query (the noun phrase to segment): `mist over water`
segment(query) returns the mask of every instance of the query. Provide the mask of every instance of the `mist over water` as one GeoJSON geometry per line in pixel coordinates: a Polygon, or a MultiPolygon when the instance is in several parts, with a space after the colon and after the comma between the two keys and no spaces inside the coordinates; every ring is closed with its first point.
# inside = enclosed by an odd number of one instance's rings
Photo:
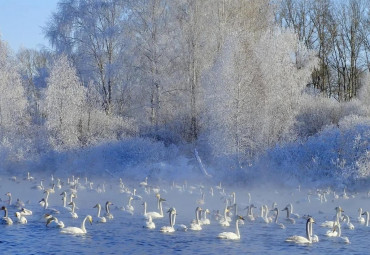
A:
{"type": "MultiPolygon", "coordinates": [[[[123,180],[125,193],[118,179],[91,179],[85,184],[84,177],[80,179],[77,188],[77,196],[74,200],[77,207],[78,219],[73,219],[68,211],[64,208],[61,194],[63,190],[70,194],[72,189],[67,183],[67,179],[62,179],[62,189],[55,188],[55,193],[49,195],[49,208],[59,209],[60,213],[54,215],[67,226],[80,226],[83,219],[88,214],[93,216],[93,225],[86,224],[87,234],[78,236],[62,234],[58,228],[47,227],[43,218],[44,210],[38,203],[45,195],[42,190],[33,189],[43,179],[44,189],[51,188],[52,182],[50,177],[37,177],[32,181],[23,180],[23,177],[17,177],[17,181],[9,180],[7,176],[2,176],[0,188],[1,204],[8,207],[9,215],[13,220],[14,225],[1,225],[0,254],[64,254],[68,253],[93,254],[233,254],[241,253],[260,254],[282,254],[293,253],[297,254],[346,252],[344,254],[362,254],[367,252],[367,242],[364,242],[370,228],[359,224],[357,220],[359,207],[369,211],[369,198],[365,192],[351,194],[347,190],[348,200],[342,197],[344,190],[337,190],[335,195],[328,189],[320,201],[319,194],[323,194],[324,190],[318,191],[314,189],[282,188],[268,184],[251,188],[226,186],[218,189],[219,184],[163,181],[155,184],[148,180],[148,188],[141,187],[138,181],[123,180]],[[246,207],[251,204],[258,207],[252,211],[257,219],[253,223],[245,220],[244,224],[239,226],[241,238],[237,241],[217,239],[217,234],[226,231],[235,232],[235,223],[231,222],[229,227],[222,227],[214,217],[217,209],[222,216],[226,199],[232,200],[232,191],[236,194],[237,213],[245,217],[247,213],[246,207]],[[176,231],[170,234],[160,233],[160,227],[169,225],[167,210],[175,206],[177,213],[175,229],[181,224],[189,225],[194,218],[196,206],[210,210],[210,225],[202,225],[202,231],[176,231]],[[333,220],[336,206],[341,206],[356,228],[351,230],[345,228],[346,222],[342,222],[342,236],[347,236],[351,243],[347,244],[338,243],[324,235],[328,229],[319,225],[326,220],[333,220]],[[313,227],[314,234],[319,236],[320,242],[308,245],[298,245],[285,242],[286,238],[293,235],[305,236],[305,221],[302,215],[311,215],[316,222],[313,227]],[[166,201],[163,204],[164,218],[155,219],[156,228],[152,230],[144,228],[145,223],[143,202],[147,201],[147,211],[158,211],[156,195],[157,190],[166,201]],[[261,206],[265,204],[270,208],[275,201],[279,210],[278,222],[284,223],[287,229],[280,229],[274,224],[261,223],[258,218],[261,206]],[[28,224],[17,224],[14,213],[19,210],[7,202],[6,192],[12,192],[12,205],[18,198],[25,203],[24,207],[33,211],[33,215],[27,216],[28,224]],[[102,216],[105,212],[103,207],[108,200],[114,203],[110,208],[114,218],[106,223],[97,223],[97,209],[93,207],[99,202],[102,206],[102,216]],[[281,210],[291,202],[295,212],[300,215],[295,224],[290,224],[285,220],[286,212],[281,210]],[[136,188],[136,196],[132,202],[134,209],[133,216],[119,208],[128,204],[129,195],[126,191],[132,191],[136,188]],[[88,182],[93,181],[91,190],[88,182]],[[205,195],[202,202],[202,191],[205,195]],[[249,193],[251,199],[249,204],[249,193]]],[[[269,216],[274,217],[274,213],[269,212],[269,216]]],[[[53,177],[56,184],[57,177],[53,177]]]]}

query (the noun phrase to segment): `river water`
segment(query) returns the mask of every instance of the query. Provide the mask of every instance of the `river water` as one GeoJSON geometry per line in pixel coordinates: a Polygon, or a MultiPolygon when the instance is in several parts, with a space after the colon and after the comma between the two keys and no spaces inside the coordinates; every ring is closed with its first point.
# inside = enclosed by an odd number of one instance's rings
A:
{"type": "MultiPolygon", "coordinates": [[[[272,224],[245,221],[240,227],[241,239],[236,241],[217,239],[218,233],[226,231],[234,231],[236,226],[233,222],[229,228],[221,227],[215,219],[210,217],[211,225],[203,225],[203,231],[178,231],[168,234],[159,232],[161,226],[169,225],[167,211],[169,207],[176,207],[177,213],[176,224],[184,224],[188,226],[195,217],[195,209],[198,205],[196,201],[201,198],[199,185],[185,191],[172,190],[171,185],[163,186],[160,192],[162,197],[166,199],[164,203],[164,218],[155,220],[156,228],[151,230],[142,227],[145,223],[143,216],[143,200],[148,202],[148,211],[157,211],[155,193],[146,194],[141,186],[131,183],[125,186],[137,187],[137,194],[142,195],[142,200],[133,200],[132,204],[135,209],[133,216],[119,209],[122,205],[126,205],[128,201],[128,195],[119,191],[118,182],[107,182],[105,192],[98,193],[94,190],[84,189],[78,190],[76,201],[78,219],[73,219],[67,210],[63,207],[60,193],[64,190],[70,192],[66,186],[49,196],[49,206],[60,210],[60,214],[54,215],[67,226],[80,226],[83,219],[88,214],[93,216],[94,220],[92,225],[86,224],[87,234],[78,236],[59,233],[60,229],[45,226],[45,220],[41,219],[44,212],[38,201],[45,195],[42,191],[31,189],[37,182],[28,182],[23,180],[18,183],[9,181],[3,176],[0,189],[2,201],[2,205],[7,205],[5,193],[10,191],[13,195],[13,203],[18,198],[25,202],[25,208],[33,210],[33,216],[27,216],[28,224],[23,224],[4,225],[0,226],[0,254],[242,254],[333,254],[341,252],[343,254],[365,254],[369,252],[368,248],[369,242],[367,237],[370,232],[370,228],[357,223],[358,209],[370,210],[370,200],[365,193],[360,193],[348,199],[339,198],[333,200],[333,195],[327,195],[327,201],[320,201],[316,194],[311,195],[310,203],[307,199],[307,191],[270,189],[266,187],[251,190],[226,188],[226,192],[230,193],[235,190],[240,215],[246,215],[245,206],[249,204],[248,192],[251,194],[251,202],[258,207],[263,204],[267,204],[270,208],[273,202],[277,203],[279,209],[283,209],[287,203],[293,203],[294,211],[301,215],[308,214],[315,218],[314,233],[319,236],[320,242],[307,245],[299,245],[288,243],[284,241],[288,236],[295,235],[305,236],[305,219],[297,219],[295,224],[288,223],[284,220],[285,212],[280,213],[278,220],[286,225],[286,229],[281,229],[272,224]],[[319,226],[323,221],[334,218],[336,206],[342,206],[345,214],[349,215],[355,226],[355,230],[347,230],[342,222],[342,236],[347,236],[351,243],[344,244],[324,235],[328,229],[319,226]],[[105,204],[108,200],[114,202],[110,209],[115,218],[103,224],[95,222],[97,211],[93,206],[97,203],[105,204]]],[[[204,204],[200,205],[203,209],[224,211],[224,198],[215,187],[213,196],[209,193],[210,185],[202,188],[205,194],[204,204]]],[[[9,216],[16,222],[14,214],[17,209],[9,205],[9,216]]],[[[255,209],[255,214],[259,215],[259,209],[255,209]]]]}

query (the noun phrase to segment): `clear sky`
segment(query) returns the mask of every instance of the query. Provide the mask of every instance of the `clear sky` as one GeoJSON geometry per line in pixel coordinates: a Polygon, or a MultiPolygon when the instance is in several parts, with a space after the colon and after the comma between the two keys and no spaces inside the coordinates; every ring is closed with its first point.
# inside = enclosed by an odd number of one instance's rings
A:
{"type": "Polygon", "coordinates": [[[41,27],[44,27],[47,23],[51,16],[52,12],[56,11],[58,0],[0,0],[0,32],[2,40],[7,42],[12,49],[16,52],[20,47],[40,49],[43,45],[49,47],[48,41],[44,37],[41,27]]]}

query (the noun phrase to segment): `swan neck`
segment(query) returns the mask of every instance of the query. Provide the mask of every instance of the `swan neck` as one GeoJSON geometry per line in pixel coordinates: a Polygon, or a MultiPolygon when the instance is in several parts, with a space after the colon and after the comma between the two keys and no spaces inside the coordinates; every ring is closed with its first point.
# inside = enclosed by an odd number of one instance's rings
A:
{"type": "Polygon", "coordinates": [[[81,225],[81,227],[82,231],[86,233],[85,223],[87,219],[87,217],[85,217],[81,225]]]}
{"type": "Polygon", "coordinates": [[[147,205],[145,201],[144,203],[144,215],[148,214],[147,213],[146,210],[147,212],[147,205]]]}
{"type": "Polygon", "coordinates": [[[100,218],[101,208],[101,206],[98,206],[98,212],[97,217],[100,218]]]}
{"type": "Polygon", "coordinates": [[[110,213],[109,206],[108,202],[105,206],[106,212],[109,213],[110,213]]]}
{"type": "Polygon", "coordinates": [[[306,234],[307,238],[311,243],[312,236],[311,238],[312,233],[310,232],[312,232],[311,227],[309,220],[309,218],[306,223],[306,234]]]}
{"type": "Polygon", "coordinates": [[[159,203],[160,209],[160,215],[163,216],[163,213],[162,202],[159,203]]]}
{"type": "Polygon", "coordinates": [[[277,223],[278,218],[278,214],[279,214],[278,210],[276,210],[275,223],[277,223]]]}
{"type": "Polygon", "coordinates": [[[8,212],[6,207],[4,210],[4,217],[7,218],[8,216],[8,212]]]}
{"type": "Polygon", "coordinates": [[[239,221],[237,218],[236,223],[236,234],[239,238],[240,236],[239,228],[238,225],[238,221],[239,221]]]}

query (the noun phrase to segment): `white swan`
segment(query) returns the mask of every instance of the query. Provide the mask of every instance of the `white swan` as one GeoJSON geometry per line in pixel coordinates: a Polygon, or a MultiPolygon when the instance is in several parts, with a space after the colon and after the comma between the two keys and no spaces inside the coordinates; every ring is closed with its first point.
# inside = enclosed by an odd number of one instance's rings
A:
{"type": "Polygon", "coordinates": [[[64,225],[63,221],[59,221],[56,217],[52,217],[48,218],[48,219],[46,223],[46,226],[54,227],[59,228],[64,228],[65,225],[64,225]],[[51,225],[50,225],[53,221],[55,223],[51,225]]]}
{"type": "Polygon", "coordinates": [[[282,209],[282,211],[286,210],[287,214],[286,218],[285,219],[286,222],[293,224],[295,224],[295,221],[292,217],[291,219],[290,210],[288,207],[284,207],[286,208],[282,209]]]}
{"type": "Polygon", "coordinates": [[[19,213],[23,216],[28,216],[32,215],[32,211],[28,209],[24,208],[23,207],[19,213]]]}
{"type": "Polygon", "coordinates": [[[369,225],[369,213],[370,212],[366,211],[362,213],[362,215],[366,215],[365,224],[366,227],[370,226],[369,225]]]}
{"type": "Polygon", "coordinates": [[[238,224],[239,226],[239,222],[244,220],[244,218],[240,216],[237,216],[235,221],[235,225],[236,227],[235,232],[223,232],[219,234],[218,235],[217,237],[221,239],[238,240],[240,239],[240,234],[238,224]]]}
{"type": "Polygon", "coordinates": [[[324,222],[319,226],[324,227],[333,228],[337,221],[338,223],[341,218],[341,213],[344,212],[341,207],[337,206],[339,207],[335,207],[336,212],[335,219],[331,221],[326,221],[324,222]]]}
{"type": "Polygon", "coordinates": [[[366,218],[362,217],[363,209],[361,208],[358,209],[359,215],[357,218],[358,223],[363,224],[365,224],[365,219],[366,218]]]}
{"type": "Polygon", "coordinates": [[[113,214],[111,213],[110,212],[109,206],[112,205],[113,205],[113,203],[109,201],[107,201],[105,205],[105,209],[106,211],[105,216],[106,218],[111,220],[112,219],[114,218],[113,214]]]}
{"type": "Polygon", "coordinates": [[[252,204],[246,208],[248,208],[246,219],[249,221],[255,221],[255,218],[253,214],[253,208],[257,208],[252,204]]]}
{"type": "Polygon", "coordinates": [[[26,224],[27,222],[26,216],[25,218],[23,215],[22,216],[20,212],[16,212],[15,215],[17,219],[17,223],[22,224],[26,224]]]}
{"type": "Polygon", "coordinates": [[[132,195],[131,197],[130,195],[127,206],[126,207],[126,212],[132,215],[134,214],[134,208],[131,203],[131,202],[133,199],[132,195]]]}
{"type": "Polygon", "coordinates": [[[152,218],[150,215],[147,217],[147,221],[145,222],[145,226],[142,226],[149,229],[155,229],[155,226],[156,228],[154,221],[153,223],[152,218]]]}
{"type": "Polygon", "coordinates": [[[104,223],[108,222],[107,221],[105,217],[104,216],[100,216],[101,210],[101,206],[98,202],[93,208],[97,208],[98,212],[97,213],[97,222],[104,223]]]}
{"type": "Polygon", "coordinates": [[[355,229],[354,225],[350,222],[350,219],[348,215],[344,215],[343,213],[343,222],[345,222],[344,227],[345,228],[350,230],[354,230],[355,229]]]}
{"type": "Polygon", "coordinates": [[[145,211],[147,210],[147,203],[145,202],[143,203],[144,207],[144,217],[147,218],[150,216],[153,218],[151,219],[163,218],[163,213],[162,202],[167,200],[160,198],[159,201],[159,208],[160,212],[159,213],[157,212],[149,212],[145,211]]]}
{"type": "Polygon", "coordinates": [[[204,225],[208,225],[210,224],[210,220],[207,218],[207,214],[211,214],[210,213],[209,209],[205,209],[207,210],[202,210],[203,212],[203,217],[204,218],[200,219],[200,224],[204,225]]]}
{"type": "Polygon", "coordinates": [[[294,218],[292,219],[296,218],[296,219],[300,218],[299,214],[293,213],[293,207],[292,203],[289,203],[287,206],[290,212],[289,211],[290,215],[290,218],[294,218]]]}
{"type": "Polygon", "coordinates": [[[333,241],[347,244],[350,244],[349,238],[345,236],[341,236],[341,226],[340,224],[336,224],[334,227],[333,232],[334,232],[337,234],[330,237],[333,237],[333,241]]]}
{"type": "Polygon", "coordinates": [[[199,219],[199,215],[202,210],[200,207],[197,207],[195,211],[196,218],[195,218],[190,225],[189,229],[194,231],[198,231],[202,230],[202,229],[199,219]]]}
{"type": "Polygon", "coordinates": [[[71,217],[75,219],[79,218],[78,217],[78,215],[75,211],[75,206],[76,208],[75,203],[74,201],[73,201],[68,204],[72,206],[72,211],[70,213],[71,217]]]}
{"type": "Polygon", "coordinates": [[[224,227],[229,227],[230,225],[227,214],[229,210],[228,207],[228,203],[226,203],[225,206],[223,218],[222,217],[219,221],[219,224],[224,227]]]}
{"type": "Polygon", "coordinates": [[[274,225],[279,228],[284,229],[286,228],[284,224],[280,223],[278,223],[278,218],[279,212],[278,208],[274,208],[274,209],[270,211],[274,211],[276,215],[275,216],[274,225]]]}
{"type": "Polygon", "coordinates": [[[315,223],[314,219],[311,217],[310,216],[307,220],[306,225],[306,237],[302,236],[298,236],[296,235],[288,237],[285,241],[288,242],[290,242],[298,244],[310,244],[313,242],[312,239],[312,224],[315,223]]]}
{"type": "Polygon", "coordinates": [[[174,226],[175,222],[176,214],[176,210],[175,208],[171,208],[168,210],[169,216],[169,220],[170,224],[169,226],[165,226],[161,227],[160,232],[169,233],[175,232],[174,226]]]}
{"type": "Polygon", "coordinates": [[[13,224],[13,220],[9,217],[8,216],[8,212],[6,207],[4,205],[3,207],[2,205],[1,210],[4,210],[4,217],[2,217],[1,224],[6,225],[11,225],[13,224]]]}
{"type": "Polygon", "coordinates": [[[85,223],[87,219],[92,225],[92,216],[88,215],[87,215],[82,222],[81,226],[80,228],[76,227],[67,227],[62,229],[61,232],[61,233],[66,234],[75,234],[73,235],[86,234],[87,232],[87,231],[85,227],[85,223]]]}

